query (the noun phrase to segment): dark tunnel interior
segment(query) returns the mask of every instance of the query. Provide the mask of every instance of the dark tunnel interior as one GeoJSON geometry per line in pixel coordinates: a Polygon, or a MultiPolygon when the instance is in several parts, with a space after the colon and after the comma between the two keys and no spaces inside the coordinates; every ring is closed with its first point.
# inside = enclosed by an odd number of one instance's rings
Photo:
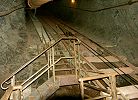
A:
{"type": "MultiPolygon", "coordinates": [[[[91,100],[90,97],[94,98],[98,95],[100,95],[99,99],[95,100],[105,100],[104,98],[117,97],[113,96],[117,93],[111,90],[109,84],[114,85],[111,81],[114,81],[115,85],[116,86],[120,88],[116,91],[122,90],[126,91],[130,89],[136,90],[136,94],[131,97],[135,97],[138,89],[138,69],[137,70],[138,64],[138,0],[0,0],[0,70],[0,84],[2,84],[0,89],[0,96],[1,100],[8,100],[3,97],[6,92],[12,85],[18,84],[17,86],[29,84],[30,85],[25,87],[26,91],[21,95],[25,95],[23,99],[15,99],[18,100],[80,100],[83,98],[87,100],[91,100]],[[114,70],[115,72],[118,67],[116,78],[117,80],[112,80],[112,77],[108,77],[104,80],[103,72],[110,72],[109,68],[114,70]],[[99,80],[93,79],[95,81],[83,81],[84,88],[83,86],[84,91],[82,90],[80,78],[88,78],[89,75],[99,75],[103,76],[97,79],[99,80]],[[63,77],[62,78],[56,77],[59,82],[50,83],[51,79],[52,77],[54,80],[54,75],[60,75],[64,76],[68,75],[67,79],[63,77]],[[57,42],[60,38],[64,38],[70,38],[69,43],[66,41],[69,39],[65,39],[64,43],[58,44],[57,42]],[[74,73],[79,74],[81,77],[76,81],[70,74],[74,73]],[[131,66],[136,77],[131,77],[133,73],[129,74],[132,70],[126,69],[131,66]],[[2,86],[9,86],[9,88],[4,90],[3,91],[2,86]],[[128,87],[132,85],[136,88],[135,89],[128,87]],[[121,70],[125,67],[126,73],[121,70]],[[59,61],[63,58],[64,60],[67,56],[67,60],[59,61]],[[54,69],[56,65],[56,67],[60,66],[59,69],[54,69]],[[43,77],[38,77],[36,81],[37,74],[43,77]],[[82,96],[83,92],[88,95],[82,96]],[[50,80],[46,84],[45,82],[46,80],[50,80]],[[68,56],[72,56],[73,57],[68,59],[68,56]],[[96,88],[97,84],[101,87],[96,88]],[[53,50],[52,45],[56,47],[53,50]],[[15,76],[15,83],[13,82],[14,78],[15,76]],[[74,43],[74,38],[77,38],[74,43]],[[81,43],[86,46],[83,47],[81,43]],[[45,96],[41,95],[45,93],[45,96]],[[86,43],[83,44],[84,40],[86,43]],[[124,88],[126,85],[127,89],[124,88]],[[68,47],[70,49],[65,49],[68,47]],[[88,50],[85,48],[90,48],[88,50]],[[80,74],[81,70],[83,72],[80,74]],[[54,91],[51,89],[55,89],[54,91]],[[43,74],[39,73],[42,72],[43,74]],[[84,76],[82,75],[87,74],[84,76]]],[[[14,100],[14,96],[11,95],[9,100],[14,100]]],[[[130,100],[137,100],[138,97],[130,100]]],[[[116,99],[119,100],[124,100],[122,99],[116,99]]]]}

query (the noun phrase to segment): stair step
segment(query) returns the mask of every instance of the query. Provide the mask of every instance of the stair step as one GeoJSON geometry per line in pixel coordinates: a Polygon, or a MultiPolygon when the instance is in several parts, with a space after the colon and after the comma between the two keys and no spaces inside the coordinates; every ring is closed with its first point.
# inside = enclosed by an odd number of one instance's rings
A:
{"type": "Polygon", "coordinates": [[[66,68],[62,69],[55,69],[55,71],[68,71],[76,69],[74,68],[66,68]]]}
{"type": "Polygon", "coordinates": [[[64,55],[64,54],[56,54],[55,57],[65,56],[64,55]]]}
{"type": "Polygon", "coordinates": [[[43,98],[43,100],[45,100],[55,92],[59,89],[59,82],[57,79],[55,83],[53,81],[53,77],[50,78],[50,79],[43,83],[43,84],[33,91],[32,92],[31,96],[34,96],[35,98],[35,100],[42,100],[42,96],[43,98]],[[41,96],[39,96],[40,95],[41,93],[41,96]],[[38,99],[38,95],[39,97],[38,99]]]}
{"type": "Polygon", "coordinates": [[[60,81],[59,82],[60,86],[64,86],[68,85],[79,84],[78,79],[77,80],[76,75],[71,75],[73,74],[69,75],[60,75],[56,76],[56,79],[60,81]]]}
{"type": "Polygon", "coordinates": [[[29,96],[29,100],[35,100],[35,97],[33,96],[29,96]]]}
{"type": "Polygon", "coordinates": [[[138,85],[132,86],[133,85],[129,86],[126,86],[118,88],[118,91],[127,98],[130,99],[136,99],[137,98],[138,100],[138,88],[137,90],[138,86],[138,85]],[[136,87],[137,87],[137,88],[136,89],[136,87]]]}
{"type": "Polygon", "coordinates": [[[61,64],[56,64],[56,66],[68,65],[70,63],[63,63],[61,64]]]}
{"type": "MultiPolygon", "coordinates": [[[[85,57],[86,60],[90,62],[101,63],[101,62],[108,62],[109,61],[109,62],[119,62],[119,60],[116,58],[112,56],[107,56],[103,58],[103,57],[100,57],[100,56],[99,57],[85,57]],[[104,59],[104,58],[106,58],[104,59]],[[106,60],[107,59],[107,60],[106,60]]],[[[85,63],[85,62],[84,63],[85,63]]]]}

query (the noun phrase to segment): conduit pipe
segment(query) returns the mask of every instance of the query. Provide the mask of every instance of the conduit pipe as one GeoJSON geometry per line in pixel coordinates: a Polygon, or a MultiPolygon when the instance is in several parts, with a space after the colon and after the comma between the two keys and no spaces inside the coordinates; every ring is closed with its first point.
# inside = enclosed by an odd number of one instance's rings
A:
{"type": "Polygon", "coordinates": [[[54,1],[52,0],[28,0],[28,3],[29,7],[33,8],[32,9],[40,7],[42,5],[51,1],[54,1]]]}

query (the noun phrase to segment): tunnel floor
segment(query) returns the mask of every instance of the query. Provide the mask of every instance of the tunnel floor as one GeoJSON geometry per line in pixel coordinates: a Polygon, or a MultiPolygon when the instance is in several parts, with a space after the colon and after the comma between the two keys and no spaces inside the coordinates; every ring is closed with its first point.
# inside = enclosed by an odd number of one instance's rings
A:
{"type": "Polygon", "coordinates": [[[81,100],[80,90],[78,85],[74,85],[72,86],[64,86],[59,88],[52,96],[45,100],[81,100]]]}
{"type": "Polygon", "coordinates": [[[79,96],[58,96],[60,97],[56,96],[58,97],[54,97],[50,99],[47,100],[81,100],[81,97],[79,96]]]}

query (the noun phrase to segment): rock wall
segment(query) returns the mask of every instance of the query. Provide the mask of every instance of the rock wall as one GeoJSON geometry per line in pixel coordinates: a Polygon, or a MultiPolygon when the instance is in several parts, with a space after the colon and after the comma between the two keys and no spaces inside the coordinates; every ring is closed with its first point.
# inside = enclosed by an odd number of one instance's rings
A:
{"type": "MultiPolygon", "coordinates": [[[[23,51],[24,50],[20,47],[24,46],[26,38],[25,36],[26,32],[25,21],[25,14],[24,7],[23,9],[24,4],[23,0],[0,0],[0,70],[0,83],[1,83],[3,79],[8,78],[6,77],[15,70],[16,70],[17,65],[19,65],[19,63],[22,63],[24,59],[25,58],[21,56],[21,54],[23,51]]],[[[0,90],[0,97],[2,92],[0,90]]]]}
{"type": "Polygon", "coordinates": [[[138,14],[138,5],[137,1],[136,3],[131,2],[131,0],[76,0],[75,4],[71,3],[71,0],[56,0],[53,2],[46,6],[48,10],[54,14],[54,15],[72,25],[86,36],[92,39],[97,42],[103,46],[112,48],[107,48],[118,55],[123,55],[127,57],[129,61],[137,66],[138,64],[138,14]]]}

